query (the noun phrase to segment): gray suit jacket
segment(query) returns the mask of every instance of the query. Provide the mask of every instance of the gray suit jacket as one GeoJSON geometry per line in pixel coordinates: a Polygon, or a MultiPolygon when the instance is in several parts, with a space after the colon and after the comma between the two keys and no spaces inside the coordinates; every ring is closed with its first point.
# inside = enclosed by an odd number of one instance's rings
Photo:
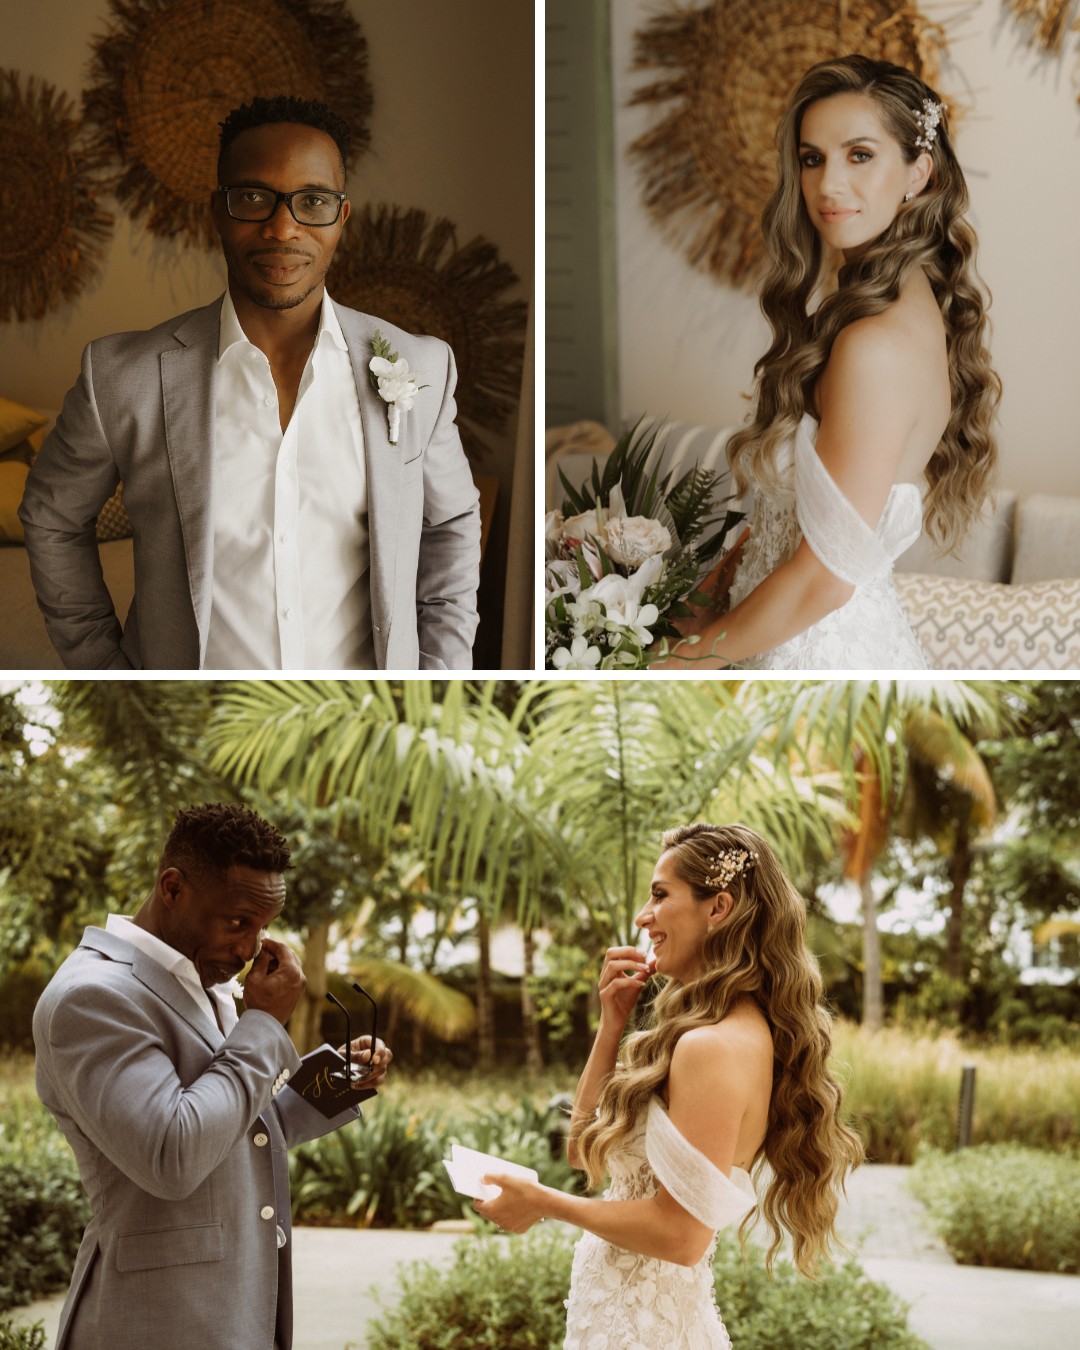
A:
{"type": "MultiPolygon", "coordinates": [[[[214,396],[217,367],[220,300],[145,332],[121,333],[94,341],[84,351],[81,374],[31,471],[20,511],[34,584],[50,637],[67,668],[202,668],[212,599],[214,504],[211,500],[214,396]],[[121,480],[134,537],[135,596],[123,631],[102,576],[94,529],[96,517],[121,480]]],[[[478,497],[454,422],[456,370],[451,349],[437,338],[413,336],[371,316],[335,305],[353,364],[366,448],[370,544],[371,617],[377,668],[471,669],[480,538],[478,497]],[[387,408],[370,383],[367,365],[378,329],[427,384],[404,417],[398,445],[389,444],[387,408]]]]}
{"type": "Polygon", "coordinates": [[[355,1107],[329,1121],[284,1084],[301,1063],[283,1026],[267,1013],[246,1010],[228,1038],[172,975],[128,942],[91,926],[44,991],[33,1018],[39,1096],[58,1121],[76,1157],[93,1212],[79,1251],[59,1330],[57,1350],[270,1350],[275,1343],[288,1350],[292,1341],[291,1230],[286,1148],[356,1119],[355,1107]],[[279,1225],[287,1240],[278,1248],[279,1225]]]}

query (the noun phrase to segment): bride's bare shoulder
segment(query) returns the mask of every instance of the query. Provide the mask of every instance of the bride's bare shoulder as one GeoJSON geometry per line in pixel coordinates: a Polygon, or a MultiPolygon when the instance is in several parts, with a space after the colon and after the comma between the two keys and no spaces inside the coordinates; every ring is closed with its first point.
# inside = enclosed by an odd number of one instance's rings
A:
{"type": "Polygon", "coordinates": [[[737,1067],[742,1070],[757,1065],[766,1065],[771,1069],[773,1046],[770,1028],[766,1019],[757,1006],[748,1001],[739,1005],[719,1022],[694,1028],[680,1037],[673,1052],[672,1072],[685,1072],[688,1076],[717,1071],[721,1073],[737,1067]]]}

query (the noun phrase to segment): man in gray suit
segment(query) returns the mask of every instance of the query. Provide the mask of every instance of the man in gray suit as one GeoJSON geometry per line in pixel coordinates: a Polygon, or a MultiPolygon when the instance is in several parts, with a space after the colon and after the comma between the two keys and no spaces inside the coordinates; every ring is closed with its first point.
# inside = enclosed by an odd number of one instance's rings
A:
{"type": "Polygon", "coordinates": [[[450,347],[436,338],[412,336],[379,319],[332,303],[323,282],[350,210],[344,181],[349,126],[323,105],[277,97],[252,101],[224,121],[213,210],[228,270],[228,290],[219,300],[144,332],[118,334],[95,341],[84,352],[81,374],[31,472],[20,511],[35,588],[51,640],[67,667],[173,669],[466,669],[472,666],[480,540],[478,497],[454,422],[456,371],[450,347]],[[103,578],[94,533],[97,515],[120,481],[133,530],[135,597],[122,629],[103,578]]]}
{"type": "MultiPolygon", "coordinates": [[[[355,1106],[328,1120],[287,1085],[302,1063],[283,1027],[306,984],[298,960],[286,946],[261,936],[283,908],[289,846],[275,828],[245,807],[210,803],[180,813],[165,845],[153,890],[132,919],[111,915],[105,929],[90,927],[44,991],[33,1016],[38,1091],[75,1153],[93,1211],[79,1250],[59,1329],[58,1350],[289,1350],[292,1343],[291,1234],[286,1147],[319,1136],[358,1117],[355,1106]],[[243,989],[244,1012],[238,1018],[229,982],[253,958],[243,989]]],[[[366,1086],[379,1087],[392,1054],[378,1041],[366,1086]]],[[[352,1044],[359,1057],[371,1059],[369,1036],[352,1044]]]]}

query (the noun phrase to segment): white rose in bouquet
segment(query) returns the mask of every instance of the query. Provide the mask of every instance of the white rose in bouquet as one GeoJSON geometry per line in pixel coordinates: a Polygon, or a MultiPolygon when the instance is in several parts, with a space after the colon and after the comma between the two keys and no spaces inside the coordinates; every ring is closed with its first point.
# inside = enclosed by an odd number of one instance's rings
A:
{"type": "Polygon", "coordinates": [[[624,516],[609,520],[604,529],[602,540],[608,555],[614,562],[633,568],[638,568],[652,556],[664,553],[672,547],[672,540],[669,530],[660,521],[644,516],[624,516]]]}
{"type": "Polygon", "coordinates": [[[547,513],[545,519],[545,540],[556,542],[560,539],[563,530],[564,520],[561,512],[556,509],[547,513]]]}
{"type": "Polygon", "coordinates": [[[560,541],[571,547],[583,543],[589,538],[596,538],[600,536],[601,528],[597,511],[595,509],[564,519],[562,527],[560,541]]]}

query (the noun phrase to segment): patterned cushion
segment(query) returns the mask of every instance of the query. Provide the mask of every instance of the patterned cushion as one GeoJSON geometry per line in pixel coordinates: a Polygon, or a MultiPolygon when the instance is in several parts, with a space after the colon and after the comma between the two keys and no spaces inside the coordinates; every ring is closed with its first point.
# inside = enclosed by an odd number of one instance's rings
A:
{"type": "Polygon", "coordinates": [[[1045,669],[1062,670],[1080,667],[1080,579],[1070,578],[1018,586],[931,575],[897,573],[894,578],[902,602],[932,669],[1017,670],[1045,669]]]}
{"type": "Polygon", "coordinates": [[[49,420],[48,416],[0,395],[0,452],[8,449],[26,439],[32,432],[46,424],[49,420]]]}
{"type": "Polygon", "coordinates": [[[127,538],[132,536],[132,526],[122,503],[122,487],[118,487],[117,491],[103,507],[98,517],[96,525],[96,537],[99,542],[127,538]]]}

